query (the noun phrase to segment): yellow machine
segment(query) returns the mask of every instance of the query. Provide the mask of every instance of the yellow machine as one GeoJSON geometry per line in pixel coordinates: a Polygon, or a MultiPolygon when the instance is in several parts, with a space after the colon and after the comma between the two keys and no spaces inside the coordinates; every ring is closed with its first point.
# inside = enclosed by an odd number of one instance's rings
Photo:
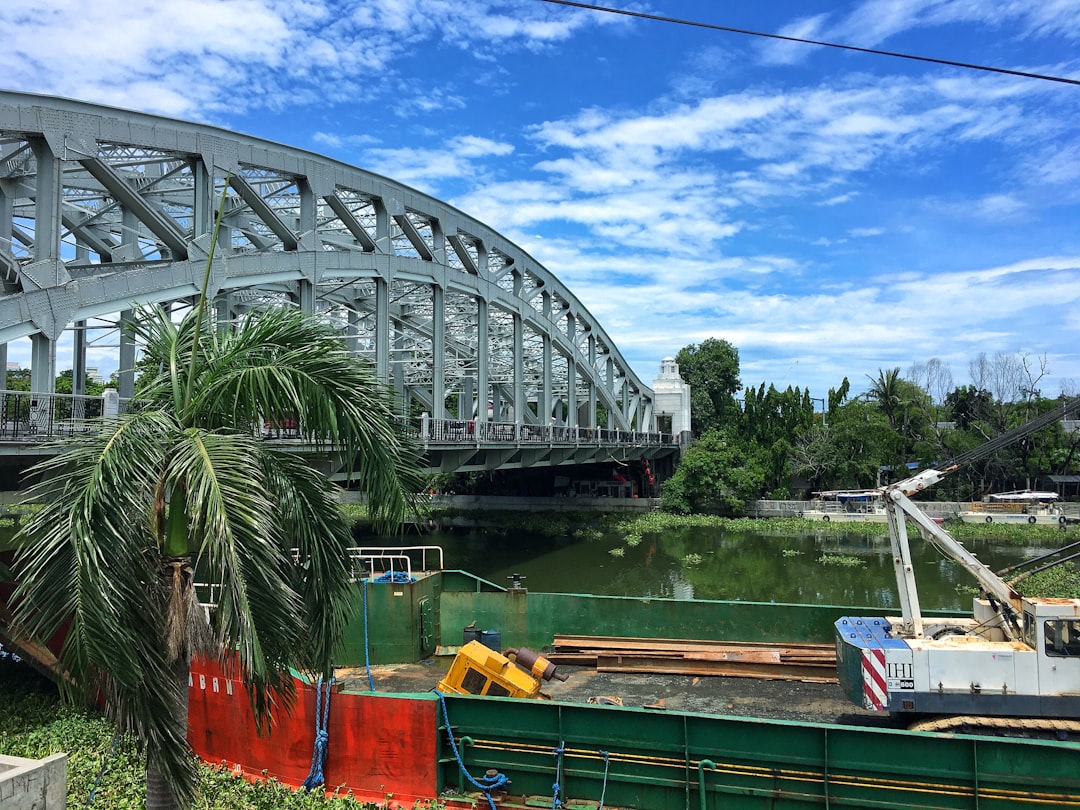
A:
{"type": "Polygon", "coordinates": [[[460,648],[447,674],[437,685],[438,691],[450,694],[467,694],[525,698],[543,697],[540,691],[541,682],[555,678],[564,682],[568,676],[558,672],[556,666],[538,654],[526,648],[509,649],[506,656],[474,640],[469,642],[460,648]]]}

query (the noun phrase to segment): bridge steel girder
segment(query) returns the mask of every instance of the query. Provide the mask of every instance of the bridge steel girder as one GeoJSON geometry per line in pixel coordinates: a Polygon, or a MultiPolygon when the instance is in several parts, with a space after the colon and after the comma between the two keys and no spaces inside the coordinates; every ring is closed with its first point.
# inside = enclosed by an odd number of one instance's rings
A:
{"type": "MultiPolygon", "coordinates": [[[[314,153],[213,127],[53,97],[0,91],[0,276],[0,346],[19,338],[56,341],[63,332],[89,319],[112,318],[138,304],[189,304],[198,295],[209,252],[213,213],[222,194],[226,197],[219,247],[211,267],[210,290],[225,312],[301,302],[340,323],[352,346],[395,386],[403,404],[420,403],[437,419],[460,415],[481,420],[653,431],[652,392],[636,375],[597,321],[555,275],[499,233],[446,203],[390,179],[314,153]],[[591,425],[601,411],[604,424],[591,425]]],[[[555,452],[546,463],[563,461],[555,452]]]]}

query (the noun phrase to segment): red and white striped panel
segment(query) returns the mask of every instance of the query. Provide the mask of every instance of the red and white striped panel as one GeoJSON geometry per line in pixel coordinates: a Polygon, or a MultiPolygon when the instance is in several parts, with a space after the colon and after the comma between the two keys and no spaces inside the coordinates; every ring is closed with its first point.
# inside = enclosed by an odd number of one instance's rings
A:
{"type": "Polygon", "coordinates": [[[862,676],[864,705],[866,709],[881,711],[888,710],[888,692],[885,671],[885,652],[880,649],[864,649],[862,660],[862,676]]]}

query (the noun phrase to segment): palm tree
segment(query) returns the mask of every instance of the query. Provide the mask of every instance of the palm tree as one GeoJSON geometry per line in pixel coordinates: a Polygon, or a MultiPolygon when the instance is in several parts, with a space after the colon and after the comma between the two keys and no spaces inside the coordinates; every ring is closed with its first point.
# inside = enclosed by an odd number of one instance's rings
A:
{"type": "Polygon", "coordinates": [[[135,735],[147,753],[147,808],[175,808],[189,804],[195,795],[195,762],[186,744],[188,672],[192,655],[206,652],[237,668],[262,724],[291,704],[289,668],[327,675],[355,595],[345,551],[352,537],[334,498],[335,487],[307,458],[256,437],[263,420],[295,419],[314,454],[334,454],[351,462],[355,484],[367,493],[371,516],[381,531],[401,524],[423,486],[413,446],[394,425],[390,396],[365,365],[349,354],[331,326],[295,310],[277,307],[248,317],[229,333],[202,321],[200,306],[177,324],[161,309],[140,309],[135,332],[146,351],[133,407],[97,434],[65,443],[56,456],[32,469],[40,479],[29,493],[42,507],[27,521],[17,561],[16,621],[38,639],[64,630],[61,688],[69,697],[100,700],[119,731],[135,735]],[[195,595],[194,580],[214,584],[216,607],[209,622],[195,595]]]}
{"type": "Polygon", "coordinates": [[[867,393],[868,397],[877,401],[880,408],[887,418],[892,429],[896,430],[900,413],[905,403],[901,384],[900,369],[897,367],[889,370],[879,369],[877,379],[868,377],[871,381],[871,386],[867,393]]]}

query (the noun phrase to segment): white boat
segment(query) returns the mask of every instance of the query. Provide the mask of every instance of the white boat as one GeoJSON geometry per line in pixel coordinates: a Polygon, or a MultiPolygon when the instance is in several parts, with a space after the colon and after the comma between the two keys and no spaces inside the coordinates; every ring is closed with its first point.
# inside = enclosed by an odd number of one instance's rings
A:
{"type": "Polygon", "coordinates": [[[801,515],[805,519],[828,522],[867,522],[884,524],[888,521],[880,490],[857,490],[855,491],[824,491],[817,493],[818,498],[811,502],[810,508],[803,511],[801,515]]]}
{"type": "Polygon", "coordinates": [[[959,516],[962,521],[967,523],[1043,525],[1065,525],[1068,521],[1058,503],[1058,493],[1027,490],[1018,490],[1009,492],[991,494],[981,502],[972,502],[968,510],[960,511],[959,516]]]}

